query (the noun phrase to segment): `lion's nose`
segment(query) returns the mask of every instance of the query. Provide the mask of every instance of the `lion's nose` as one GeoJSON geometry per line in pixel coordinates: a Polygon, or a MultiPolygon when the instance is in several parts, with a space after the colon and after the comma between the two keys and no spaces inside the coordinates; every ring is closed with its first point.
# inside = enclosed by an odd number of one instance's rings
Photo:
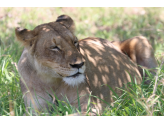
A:
{"type": "Polygon", "coordinates": [[[79,64],[70,64],[71,67],[76,68],[81,68],[84,64],[84,62],[83,62],[79,64]]]}

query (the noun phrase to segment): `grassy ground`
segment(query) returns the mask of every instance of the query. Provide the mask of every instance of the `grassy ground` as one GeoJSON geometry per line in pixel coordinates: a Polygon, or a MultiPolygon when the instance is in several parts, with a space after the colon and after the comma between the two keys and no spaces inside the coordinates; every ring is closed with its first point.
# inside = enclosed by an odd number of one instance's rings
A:
{"type": "MultiPolygon", "coordinates": [[[[4,115],[7,116],[11,115],[15,115],[19,116],[24,114],[25,110],[19,83],[19,76],[16,65],[20,57],[23,48],[17,43],[14,33],[14,28],[19,26],[31,29],[40,24],[55,21],[57,17],[62,14],[67,14],[73,18],[76,24],[77,29],[76,32],[77,37],[80,39],[93,36],[108,39],[109,41],[116,40],[122,40],[130,38],[134,36],[142,35],[148,38],[152,45],[155,51],[155,55],[157,60],[159,64],[159,69],[157,77],[157,81],[158,85],[155,85],[155,79],[150,76],[152,83],[148,86],[142,84],[138,85],[130,82],[132,89],[128,91],[123,90],[124,94],[120,97],[113,95],[115,101],[113,105],[109,105],[103,113],[102,115],[112,116],[119,115],[127,116],[131,115],[135,116],[152,115],[164,115],[164,101],[163,84],[160,78],[163,78],[164,70],[164,65],[161,65],[162,59],[162,55],[164,52],[164,25],[164,8],[0,8],[0,115],[4,115]],[[157,88],[153,96],[153,91],[156,86],[157,88]]],[[[57,110],[53,111],[52,115],[60,115],[71,114],[76,110],[67,102],[63,107],[59,102],[59,107],[57,110]]]]}

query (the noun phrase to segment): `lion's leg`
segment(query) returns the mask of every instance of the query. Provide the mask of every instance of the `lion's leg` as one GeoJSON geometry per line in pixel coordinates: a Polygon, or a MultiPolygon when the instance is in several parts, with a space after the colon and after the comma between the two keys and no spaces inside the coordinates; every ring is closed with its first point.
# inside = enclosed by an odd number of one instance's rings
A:
{"type": "MultiPolygon", "coordinates": [[[[42,95],[39,94],[39,95],[35,92],[27,92],[27,94],[25,94],[24,99],[25,104],[26,108],[27,113],[28,112],[31,112],[31,110],[33,115],[34,115],[38,114],[39,116],[41,112],[46,113],[50,111],[52,109],[50,108],[52,107],[48,106],[48,102],[51,101],[53,101],[49,98],[42,98],[42,95]]],[[[48,97],[48,95],[46,96],[48,97]]]]}
{"type": "MultiPolygon", "coordinates": [[[[137,37],[133,37],[133,38],[122,41],[122,42],[115,41],[111,42],[125,54],[130,57],[132,61],[133,61],[139,65],[138,70],[139,68],[140,73],[142,76],[143,78],[143,68],[145,69],[149,69],[150,73],[151,72],[154,76],[156,72],[157,63],[156,60],[154,56],[154,52],[152,47],[149,43],[147,39],[148,38],[146,38],[142,36],[135,36],[137,37]]],[[[146,73],[145,75],[146,79],[148,76],[146,73]]],[[[149,81],[145,81],[145,83],[150,83],[149,81]]]]}
{"type": "Polygon", "coordinates": [[[151,73],[154,77],[157,71],[156,66],[157,68],[157,63],[155,57],[154,58],[154,53],[152,48],[146,47],[143,51],[143,55],[141,54],[139,54],[137,62],[138,65],[141,65],[137,67],[139,67],[140,74],[141,72],[142,77],[145,76],[145,83],[148,84],[150,83],[150,78],[149,80],[148,74],[145,73],[145,75],[143,69],[149,70],[150,74],[151,73]]]}
{"type": "Polygon", "coordinates": [[[54,103],[53,102],[53,99],[43,90],[42,92],[38,91],[36,90],[38,89],[35,89],[25,86],[24,83],[23,84],[21,80],[21,87],[23,94],[24,101],[26,109],[26,115],[30,115],[32,111],[32,115],[41,115],[40,113],[44,112],[46,113],[50,111],[51,109],[50,102],[54,103]]]}
{"type": "MultiPolygon", "coordinates": [[[[142,68],[146,69],[150,69],[150,71],[154,76],[156,72],[157,63],[156,60],[154,56],[154,52],[152,47],[149,43],[147,39],[148,38],[146,38],[142,36],[138,36],[124,41],[122,42],[121,43],[121,50],[124,51],[129,51],[128,53],[128,57],[129,55],[131,59],[139,65],[139,70],[142,76],[143,76],[143,70],[142,68]],[[129,49],[126,48],[131,48],[129,49]]],[[[145,73],[145,77],[148,77],[147,73],[146,75],[145,73]]],[[[145,83],[149,83],[149,81],[145,81],[145,83]]]]}
{"type": "Polygon", "coordinates": [[[128,56],[132,59],[132,61],[136,63],[137,62],[137,58],[136,57],[135,51],[131,52],[132,53],[128,56]]]}
{"type": "MultiPolygon", "coordinates": [[[[141,70],[142,77],[143,75],[143,69],[149,69],[150,72],[155,76],[157,70],[155,69],[157,66],[157,62],[155,58],[153,49],[148,40],[146,40],[148,39],[142,36],[137,36],[139,37],[135,37],[133,38],[137,39],[136,45],[135,48],[136,52],[137,50],[136,56],[137,60],[137,64],[141,66],[142,67],[139,67],[140,72],[141,70]]],[[[145,76],[147,80],[148,75],[146,73],[145,76]]],[[[148,81],[145,81],[145,83],[149,83],[149,79],[148,81]]]]}

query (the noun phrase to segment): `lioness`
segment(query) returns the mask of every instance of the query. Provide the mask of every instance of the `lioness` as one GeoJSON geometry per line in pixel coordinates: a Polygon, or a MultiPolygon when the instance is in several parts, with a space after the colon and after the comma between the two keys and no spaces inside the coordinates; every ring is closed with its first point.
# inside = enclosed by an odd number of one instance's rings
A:
{"type": "MultiPolygon", "coordinates": [[[[126,83],[131,81],[130,74],[133,78],[135,77],[138,83],[141,83],[142,79],[141,75],[138,69],[137,64],[127,57],[122,51],[119,46],[104,39],[98,38],[91,38],[91,37],[78,41],[77,37],[74,34],[74,22],[69,16],[65,15],[60,15],[55,22],[46,23],[38,26],[31,30],[16,28],[15,33],[18,40],[23,44],[24,48],[23,52],[20,59],[18,63],[18,70],[20,74],[21,78],[20,85],[21,85],[21,89],[24,95],[24,99],[25,105],[27,109],[32,106],[36,111],[43,111],[49,109],[47,101],[55,103],[55,94],[59,100],[64,100],[66,99],[62,96],[66,96],[71,105],[78,107],[77,92],[77,87],[80,100],[81,108],[82,112],[87,112],[88,96],[91,94],[98,97],[98,98],[92,97],[90,101],[95,102],[91,106],[93,112],[99,113],[105,108],[106,104],[99,99],[100,98],[109,103],[113,101],[112,96],[112,92],[107,86],[109,86],[119,94],[120,94],[120,91],[116,90],[116,87],[122,87],[126,83]]],[[[151,47],[148,42],[145,47],[141,47],[142,48],[146,48],[146,52],[150,53],[153,49],[146,46],[151,47]]],[[[139,44],[147,39],[139,40],[143,37],[136,38],[139,44]]],[[[135,58],[140,61],[142,54],[138,54],[141,56],[135,58]]],[[[154,54],[152,55],[148,55],[148,57],[154,59],[154,54]]],[[[137,48],[145,52],[145,51],[138,45],[137,48]]],[[[154,64],[156,64],[153,60],[154,64]]],[[[148,67],[151,68],[152,66],[148,67]]],[[[144,58],[143,61],[144,64],[144,58]]]]}

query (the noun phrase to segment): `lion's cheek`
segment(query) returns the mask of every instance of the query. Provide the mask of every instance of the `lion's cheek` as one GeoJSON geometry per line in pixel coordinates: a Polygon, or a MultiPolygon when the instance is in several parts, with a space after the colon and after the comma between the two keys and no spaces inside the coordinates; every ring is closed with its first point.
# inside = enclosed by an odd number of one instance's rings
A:
{"type": "Polygon", "coordinates": [[[78,72],[84,73],[85,67],[79,69],[82,69],[78,71],[79,70],[75,68],[71,68],[61,65],[63,64],[56,63],[54,60],[53,62],[49,60],[44,61],[43,59],[42,62],[41,62],[37,60],[35,60],[35,65],[37,69],[40,73],[45,73],[50,75],[54,75],[55,73],[55,77],[57,73],[59,75],[57,76],[64,77],[65,77],[73,75],[77,73],[78,72]]]}
{"type": "Polygon", "coordinates": [[[62,77],[70,76],[76,74],[78,71],[78,69],[74,69],[63,66],[58,63],[46,62],[46,65],[58,74],[62,77]]]}

